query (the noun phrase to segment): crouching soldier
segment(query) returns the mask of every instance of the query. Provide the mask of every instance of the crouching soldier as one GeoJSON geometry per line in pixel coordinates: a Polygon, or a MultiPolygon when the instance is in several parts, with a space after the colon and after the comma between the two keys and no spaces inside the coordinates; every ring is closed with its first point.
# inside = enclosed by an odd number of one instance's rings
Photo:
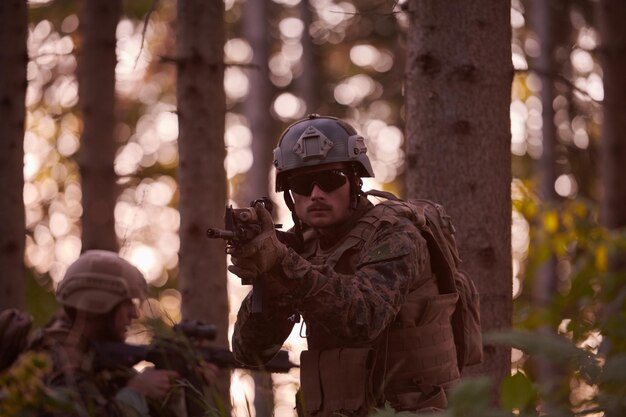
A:
{"type": "Polygon", "coordinates": [[[147,400],[152,399],[162,401],[171,389],[172,383],[178,376],[174,371],[149,368],[140,373],[131,368],[122,368],[111,370],[98,370],[94,363],[94,344],[106,342],[124,342],[129,324],[138,316],[136,303],[145,298],[147,290],[146,282],[140,271],[115,253],[101,250],[89,250],[69,267],[57,290],[56,297],[64,309],[58,318],[41,330],[32,345],[32,349],[49,354],[53,365],[52,372],[46,376],[46,384],[55,388],[62,388],[73,396],[76,402],[77,415],[117,417],[122,416],[150,416],[147,400]]]}

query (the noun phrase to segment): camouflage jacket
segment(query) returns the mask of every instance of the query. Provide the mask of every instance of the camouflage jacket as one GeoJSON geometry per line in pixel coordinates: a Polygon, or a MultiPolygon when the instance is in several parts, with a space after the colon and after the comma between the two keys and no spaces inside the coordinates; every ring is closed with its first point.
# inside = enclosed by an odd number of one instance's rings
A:
{"type": "Polygon", "coordinates": [[[129,379],[137,373],[131,368],[120,367],[113,370],[96,370],[94,364],[95,353],[83,339],[70,328],[70,324],[63,315],[59,315],[55,320],[39,331],[29,349],[46,354],[52,361],[52,370],[45,378],[45,384],[62,392],[74,401],[74,410],[70,412],[54,413],[53,416],[126,417],[149,417],[148,406],[145,398],[138,392],[125,386],[129,379]]]}
{"type": "Polygon", "coordinates": [[[306,240],[305,249],[299,254],[291,248],[280,265],[271,272],[272,278],[289,283],[290,292],[271,299],[271,287],[265,293],[264,311],[259,314],[250,314],[251,300],[249,295],[244,301],[239,311],[233,337],[233,351],[238,359],[250,365],[268,361],[280,348],[294,326],[294,318],[301,314],[307,324],[309,349],[325,349],[339,347],[354,347],[371,346],[394,320],[404,302],[409,291],[418,291],[425,296],[437,294],[436,282],[431,270],[426,242],[416,227],[406,218],[397,218],[382,220],[373,235],[366,240],[352,245],[330,264],[326,258],[345,242],[359,220],[375,207],[363,197],[351,219],[337,230],[335,236],[325,239],[316,236],[306,240]]]}

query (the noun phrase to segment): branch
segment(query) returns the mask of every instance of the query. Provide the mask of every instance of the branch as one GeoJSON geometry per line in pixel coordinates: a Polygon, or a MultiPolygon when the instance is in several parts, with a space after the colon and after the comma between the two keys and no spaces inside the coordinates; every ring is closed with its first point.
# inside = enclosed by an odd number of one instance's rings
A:
{"type": "Polygon", "coordinates": [[[375,11],[350,12],[331,10],[330,13],[335,13],[348,15],[355,16],[359,16],[376,15],[380,16],[387,17],[393,16],[404,12],[402,10],[394,11],[394,10],[399,4],[399,0],[393,0],[391,7],[391,12],[384,13],[375,11]]]}
{"type": "Polygon", "coordinates": [[[587,91],[580,88],[567,78],[560,74],[556,74],[552,72],[534,68],[532,69],[523,70],[517,69],[515,71],[516,74],[527,74],[531,72],[534,72],[542,76],[545,76],[557,82],[560,82],[575,91],[581,94],[590,100],[590,101],[601,105],[602,101],[597,100],[591,97],[587,91]]]}
{"type": "Polygon", "coordinates": [[[140,56],[143,50],[148,23],[151,16],[155,11],[158,3],[158,0],[153,0],[153,1],[150,8],[146,14],[144,18],[144,26],[142,30],[141,46],[135,61],[134,68],[136,68],[140,56]]]}
{"type": "MultiPolygon", "coordinates": [[[[172,63],[177,64],[190,58],[166,55],[160,55],[159,57],[161,63],[168,64],[172,63]]],[[[260,65],[251,63],[247,64],[238,63],[232,62],[226,62],[225,60],[224,65],[227,67],[237,67],[258,70],[262,69],[260,65]]],[[[210,64],[213,65],[215,64],[210,64]]]]}

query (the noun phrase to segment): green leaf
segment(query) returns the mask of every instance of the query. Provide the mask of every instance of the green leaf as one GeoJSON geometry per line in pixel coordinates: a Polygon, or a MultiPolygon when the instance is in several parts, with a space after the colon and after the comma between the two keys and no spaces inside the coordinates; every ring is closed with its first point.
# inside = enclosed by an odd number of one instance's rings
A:
{"type": "Polygon", "coordinates": [[[601,370],[595,354],[579,348],[569,340],[562,336],[554,334],[547,334],[536,332],[513,331],[486,334],[484,338],[486,342],[514,347],[518,348],[528,354],[540,356],[547,359],[557,366],[564,368],[569,368],[578,370],[583,378],[589,383],[594,384],[599,376],[601,370]]]}
{"type": "Polygon", "coordinates": [[[537,398],[537,393],[531,381],[522,372],[518,372],[513,375],[507,376],[503,381],[501,385],[501,395],[500,402],[502,407],[509,410],[518,409],[522,410],[529,409],[533,404],[537,398]]]}
{"type": "Polygon", "coordinates": [[[418,415],[405,411],[399,412],[394,409],[387,401],[383,408],[378,409],[374,409],[369,415],[371,417],[413,417],[418,415]]]}
{"type": "Polygon", "coordinates": [[[449,405],[450,409],[466,412],[470,415],[477,411],[486,411],[489,407],[489,401],[491,390],[491,380],[485,377],[471,378],[463,380],[451,390],[449,398],[449,405]]]}

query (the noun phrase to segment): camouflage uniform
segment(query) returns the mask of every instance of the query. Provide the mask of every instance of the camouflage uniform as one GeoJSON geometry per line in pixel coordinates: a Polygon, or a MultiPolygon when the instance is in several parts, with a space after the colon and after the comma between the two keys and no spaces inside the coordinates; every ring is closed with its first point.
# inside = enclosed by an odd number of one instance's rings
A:
{"type": "MultiPolygon", "coordinates": [[[[149,417],[147,402],[143,395],[125,385],[137,373],[131,368],[120,367],[114,370],[95,370],[94,365],[95,353],[86,341],[81,339],[79,335],[72,331],[69,321],[65,316],[61,314],[44,328],[39,330],[37,335],[31,345],[30,349],[47,354],[51,359],[53,368],[51,373],[46,376],[45,384],[53,388],[60,389],[76,402],[76,412],[69,414],[79,416],[108,417],[149,417]]],[[[59,414],[65,416],[69,413],[64,412],[59,414]]]]}
{"type": "MultiPolygon", "coordinates": [[[[309,350],[302,352],[300,375],[303,398],[299,413],[310,417],[365,416],[373,406],[382,406],[386,400],[397,410],[423,411],[446,408],[445,393],[459,378],[453,332],[450,321],[458,295],[439,291],[426,241],[418,228],[420,215],[408,205],[389,201],[374,206],[363,196],[361,178],[374,176],[363,137],[348,122],[332,117],[313,114],[289,126],[283,133],[274,152],[277,192],[282,192],[287,206],[292,212],[295,236],[303,237],[304,247],[297,251],[278,241],[269,213],[257,208],[262,232],[232,255],[230,271],[245,279],[259,278],[263,288],[263,312],[252,314],[252,297],[245,298],[240,309],[233,337],[233,350],[237,358],[251,365],[267,362],[279,349],[292,330],[297,317],[302,316],[307,324],[309,350]],[[305,214],[312,206],[314,198],[319,202],[347,184],[351,218],[336,224],[342,217],[331,218],[332,223],[316,223],[325,230],[322,236],[298,218],[298,201],[305,214]]],[[[332,194],[335,202],[345,203],[344,194],[332,194]]]]}
{"type": "Polygon", "coordinates": [[[56,291],[57,301],[65,308],[48,325],[41,329],[31,345],[31,349],[45,353],[51,358],[53,370],[46,377],[46,382],[50,387],[59,388],[76,401],[76,411],[69,414],[84,416],[149,416],[146,398],[137,391],[125,386],[136,373],[132,368],[122,367],[111,370],[99,370],[94,366],[95,352],[92,344],[94,335],[86,335],[86,330],[94,331],[94,319],[109,328],[95,328],[101,341],[113,341],[121,335],[115,333],[121,330],[114,327],[118,319],[115,310],[123,307],[121,319],[125,320],[132,311],[127,306],[134,299],[144,299],[147,291],[147,285],[140,271],[116,253],[102,250],[89,250],[82,254],[67,270],[56,291]],[[73,321],[64,312],[74,316],[73,321]]]}
{"type": "Polygon", "coordinates": [[[451,327],[449,323],[450,307],[429,309],[429,303],[438,304],[439,295],[436,279],[431,269],[426,241],[409,218],[381,204],[374,206],[362,196],[353,216],[336,230],[332,238],[312,236],[305,240],[305,247],[300,254],[291,249],[279,265],[262,279],[286,283],[284,292],[265,293],[264,312],[251,315],[251,297],[245,299],[239,312],[233,337],[233,350],[239,360],[251,364],[268,361],[280,348],[294,326],[294,318],[301,314],[307,325],[309,351],[303,352],[301,384],[305,392],[308,385],[314,385],[313,392],[305,395],[306,416],[326,416],[338,412],[346,415],[363,416],[369,411],[362,404],[379,405],[388,400],[397,410],[439,409],[445,407],[445,399],[440,396],[459,379],[451,327]],[[311,377],[307,367],[317,368],[311,377]],[[364,390],[353,387],[362,383],[366,385],[364,390]],[[358,370],[358,366],[367,368],[366,374],[358,370]],[[347,362],[359,362],[354,367],[347,362]],[[429,346],[417,349],[418,344],[429,346]]]}

